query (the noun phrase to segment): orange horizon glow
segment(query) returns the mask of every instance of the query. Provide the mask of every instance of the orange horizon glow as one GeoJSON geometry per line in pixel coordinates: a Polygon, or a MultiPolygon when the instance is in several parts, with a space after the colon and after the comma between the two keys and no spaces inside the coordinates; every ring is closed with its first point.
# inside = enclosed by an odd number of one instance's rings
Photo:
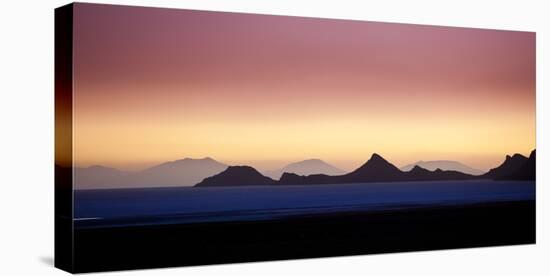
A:
{"type": "Polygon", "coordinates": [[[422,160],[456,160],[483,171],[499,165],[507,154],[520,153],[527,156],[535,147],[535,33],[521,32],[259,15],[75,4],[74,83],[74,161],[76,166],[102,165],[134,170],[177,159],[210,157],[230,165],[247,163],[261,170],[277,168],[291,162],[317,157],[348,171],[362,165],[375,151],[398,167],[422,160]]]}

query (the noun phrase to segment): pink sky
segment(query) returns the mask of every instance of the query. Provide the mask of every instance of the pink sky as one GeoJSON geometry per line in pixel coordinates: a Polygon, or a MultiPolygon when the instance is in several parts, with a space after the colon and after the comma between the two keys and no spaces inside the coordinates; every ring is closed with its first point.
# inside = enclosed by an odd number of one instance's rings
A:
{"type": "Polygon", "coordinates": [[[129,167],[182,158],[209,156],[229,163],[272,164],[311,158],[321,158],[345,168],[350,168],[367,159],[371,152],[379,152],[396,164],[433,159],[453,159],[482,168],[498,165],[505,155],[517,152],[527,155],[535,146],[535,33],[276,16],[81,4],[75,4],[75,159],[78,164],[100,164],[129,167]]]}

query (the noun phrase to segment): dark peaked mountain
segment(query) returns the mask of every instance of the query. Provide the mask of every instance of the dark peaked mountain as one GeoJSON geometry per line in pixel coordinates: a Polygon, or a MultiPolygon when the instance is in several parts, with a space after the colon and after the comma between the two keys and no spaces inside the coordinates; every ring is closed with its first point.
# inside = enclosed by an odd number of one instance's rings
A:
{"type": "Polygon", "coordinates": [[[439,169],[445,171],[456,171],[468,174],[475,175],[479,175],[483,174],[483,171],[470,167],[464,164],[457,161],[445,160],[436,160],[432,161],[420,161],[400,168],[401,170],[406,172],[412,170],[416,166],[432,171],[439,169]]]}
{"type": "Polygon", "coordinates": [[[376,181],[398,181],[404,178],[405,173],[400,170],[395,166],[377,154],[375,152],[368,161],[363,165],[354,171],[348,174],[342,176],[342,178],[352,182],[368,180],[373,182],[376,181]]]}
{"type": "Polygon", "coordinates": [[[514,172],[507,175],[499,178],[499,179],[520,180],[535,180],[536,178],[536,150],[533,150],[530,155],[528,159],[514,172]]]}
{"type": "Polygon", "coordinates": [[[499,166],[490,170],[486,173],[480,176],[480,178],[493,179],[500,179],[505,178],[509,176],[517,171],[524,165],[527,160],[525,156],[516,153],[513,156],[507,155],[504,162],[499,166]]]}
{"type": "Polygon", "coordinates": [[[282,168],[277,170],[267,171],[263,174],[274,179],[280,179],[283,173],[292,173],[305,176],[315,174],[338,175],[344,174],[344,171],[322,160],[318,159],[309,159],[289,164],[282,168]]]}
{"type": "Polygon", "coordinates": [[[199,183],[194,186],[199,187],[224,186],[239,186],[262,185],[269,185],[277,183],[272,179],[262,175],[255,169],[249,166],[230,166],[224,171],[220,173],[210,177],[206,178],[199,183]]]}

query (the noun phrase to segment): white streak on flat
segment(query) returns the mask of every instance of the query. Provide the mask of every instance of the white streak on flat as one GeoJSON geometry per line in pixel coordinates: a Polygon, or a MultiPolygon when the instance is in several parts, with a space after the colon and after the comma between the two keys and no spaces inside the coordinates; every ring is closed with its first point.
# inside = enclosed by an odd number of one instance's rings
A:
{"type": "Polygon", "coordinates": [[[100,217],[89,217],[87,218],[74,218],[75,221],[79,221],[92,220],[103,219],[100,217]]]}

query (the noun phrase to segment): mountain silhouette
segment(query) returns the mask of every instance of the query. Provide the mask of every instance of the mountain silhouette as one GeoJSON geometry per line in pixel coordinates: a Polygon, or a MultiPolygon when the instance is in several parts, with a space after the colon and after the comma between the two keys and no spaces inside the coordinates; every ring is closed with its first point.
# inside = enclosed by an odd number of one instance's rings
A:
{"type": "MultiPolygon", "coordinates": [[[[380,182],[407,181],[457,180],[478,179],[509,180],[535,180],[535,173],[536,153],[534,149],[528,158],[520,154],[508,155],[502,164],[482,175],[476,176],[456,170],[446,170],[438,168],[434,170],[424,168],[420,165],[415,165],[408,171],[402,171],[375,152],[366,163],[348,174],[329,175],[325,173],[308,174],[315,169],[334,172],[340,172],[337,168],[318,159],[311,159],[290,164],[281,170],[293,170],[296,172],[283,172],[278,182],[263,175],[250,166],[228,166],[209,157],[200,159],[187,158],[164,163],[138,172],[123,171],[103,166],[93,166],[85,168],[74,168],[74,189],[126,188],[151,187],[190,186],[206,187],[211,186],[274,185],[299,185],[380,182]]],[[[56,172],[61,170],[56,168],[56,172]]]]}
{"type": "Polygon", "coordinates": [[[439,169],[439,168],[432,171],[421,167],[417,165],[413,167],[413,169],[405,173],[406,175],[405,179],[408,181],[424,181],[447,180],[464,180],[477,178],[475,176],[457,171],[443,170],[439,169]]]}
{"type": "Polygon", "coordinates": [[[95,166],[85,167],[87,168],[77,167],[74,170],[74,185],[75,189],[101,189],[119,187],[124,187],[129,184],[130,180],[128,178],[132,172],[123,171],[108,167],[96,165],[95,166]]]}
{"type": "Polygon", "coordinates": [[[306,176],[302,176],[292,173],[284,173],[279,180],[279,184],[287,185],[308,184],[328,184],[349,183],[372,182],[395,181],[399,181],[403,179],[405,174],[392,164],[387,161],[375,152],[367,162],[357,169],[347,174],[342,175],[332,176],[321,174],[317,174],[306,176]]]}
{"type": "Polygon", "coordinates": [[[509,176],[520,169],[524,165],[527,160],[525,156],[516,153],[513,156],[507,155],[504,162],[499,166],[490,170],[486,173],[480,176],[480,178],[491,179],[498,179],[505,178],[509,176]]]}
{"type": "Polygon", "coordinates": [[[377,181],[398,181],[403,179],[405,175],[403,171],[400,170],[395,166],[377,154],[375,152],[368,161],[360,167],[354,171],[341,177],[348,182],[358,182],[366,181],[370,182],[377,181]]]}
{"type": "Polygon", "coordinates": [[[224,171],[216,175],[206,178],[199,183],[194,186],[199,187],[227,186],[239,186],[262,185],[268,185],[275,184],[276,181],[268,177],[264,176],[255,169],[249,166],[230,166],[224,171]]]}
{"type": "Polygon", "coordinates": [[[535,180],[536,178],[536,150],[533,150],[530,155],[528,159],[515,171],[507,175],[501,176],[497,179],[508,180],[535,180]]]}
{"type": "Polygon", "coordinates": [[[336,175],[340,175],[345,173],[344,171],[322,160],[318,159],[309,159],[302,161],[291,163],[280,169],[277,170],[267,171],[263,174],[274,179],[280,179],[283,173],[292,173],[305,176],[315,174],[336,175]]]}
{"type": "Polygon", "coordinates": [[[101,166],[93,166],[85,168],[75,168],[75,189],[82,189],[128,188],[157,187],[192,186],[207,177],[222,172],[228,166],[208,157],[199,159],[188,158],[167,162],[137,172],[122,171],[112,168],[101,166]]]}
{"type": "Polygon", "coordinates": [[[225,170],[228,166],[209,157],[199,159],[187,158],[164,163],[139,172],[133,176],[133,181],[134,185],[146,187],[151,186],[160,186],[164,187],[175,186],[191,186],[207,177],[217,174],[225,170]]]}
{"type": "Polygon", "coordinates": [[[350,183],[370,182],[387,181],[401,181],[404,177],[404,173],[392,164],[387,161],[375,152],[367,162],[357,169],[347,174],[335,176],[331,176],[320,174],[305,176],[301,176],[291,173],[284,173],[278,183],[285,185],[308,184],[327,184],[350,183]]]}
{"type": "Polygon", "coordinates": [[[401,170],[407,172],[411,170],[416,166],[432,171],[439,169],[445,171],[456,171],[472,175],[480,175],[484,173],[483,171],[470,167],[464,164],[457,161],[445,160],[435,160],[433,161],[421,161],[401,167],[401,170]]]}
{"type": "Polygon", "coordinates": [[[318,184],[360,183],[375,182],[410,181],[454,180],[474,179],[475,176],[456,171],[446,171],[439,169],[432,171],[416,166],[411,171],[405,172],[402,171],[379,155],[375,153],[371,157],[366,163],[354,171],[344,175],[336,176],[319,175],[301,176],[290,173],[284,173],[278,184],[289,185],[318,184]]]}

